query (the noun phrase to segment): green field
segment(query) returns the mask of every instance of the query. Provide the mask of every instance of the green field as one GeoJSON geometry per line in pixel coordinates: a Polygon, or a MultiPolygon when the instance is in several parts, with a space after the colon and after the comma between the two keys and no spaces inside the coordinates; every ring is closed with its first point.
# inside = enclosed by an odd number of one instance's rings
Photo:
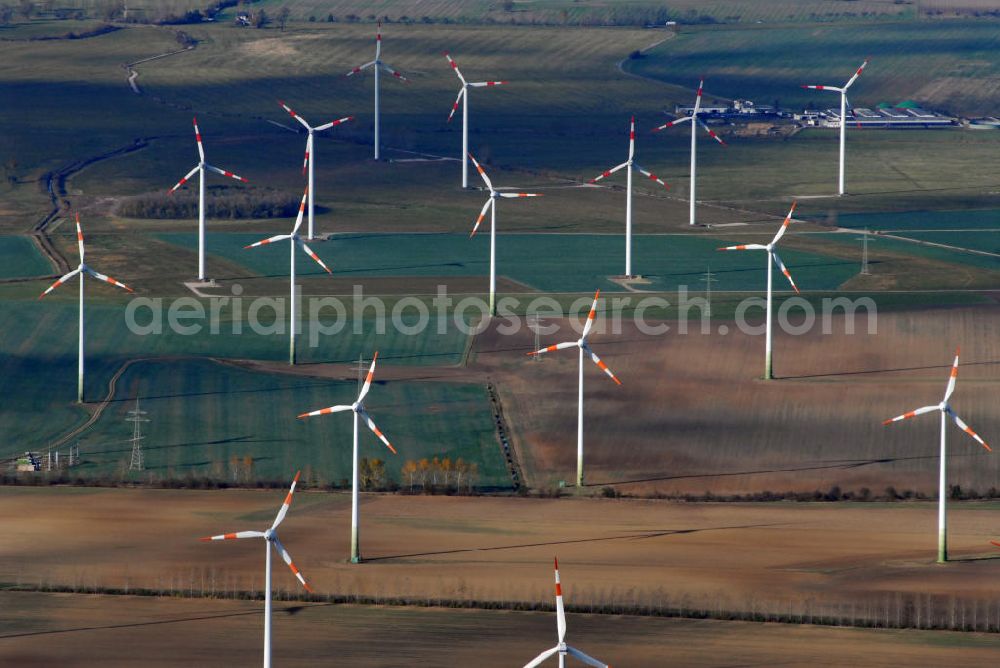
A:
{"type": "Polygon", "coordinates": [[[50,275],[54,271],[49,262],[43,257],[35,243],[31,239],[21,236],[0,236],[0,279],[19,278],[25,278],[50,275]]]}
{"type": "Polygon", "coordinates": [[[910,232],[960,230],[965,231],[978,229],[987,230],[1000,230],[1000,209],[951,211],[909,211],[878,213],[847,213],[839,215],[833,222],[840,227],[862,230],[895,232],[900,231],[910,232]]]}

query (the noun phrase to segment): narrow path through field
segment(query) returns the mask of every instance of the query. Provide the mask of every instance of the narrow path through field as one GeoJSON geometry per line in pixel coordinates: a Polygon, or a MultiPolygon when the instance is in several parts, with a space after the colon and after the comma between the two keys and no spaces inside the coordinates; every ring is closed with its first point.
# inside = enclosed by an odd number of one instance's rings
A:
{"type": "Polygon", "coordinates": [[[123,64],[122,66],[128,73],[128,77],[127,81],[133,92],[138,95],[143,93],[136,82],[139,72],[134,68],[137,65],[164,58],[192,50],[197,46],[197,42],[181,49],[144,58],[130,63],[123,64]]]}

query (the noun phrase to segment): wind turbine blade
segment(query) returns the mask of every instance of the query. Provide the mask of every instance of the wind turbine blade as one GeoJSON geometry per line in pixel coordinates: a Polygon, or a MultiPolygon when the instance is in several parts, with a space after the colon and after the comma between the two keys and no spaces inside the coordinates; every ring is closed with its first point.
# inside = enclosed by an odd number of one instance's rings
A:
{"type": "Polygon", "coordinates": [[[698,122],[703,129],[714,139],[723,146],[727,146],[726,142],[719,136],[704,122],[699,119],[698,118],[698,122]]]}
{"type": "Polygon", "coordinates": [[[538,355],[572,347],[576,347],[580,344],[576,341],[565,342],[548,346],[548,347],[535,351],[526,354],[530,356],[538,355]]]}
{"type": "Polygon", "coordinates": [[[303,177],[306,173],[307,169],[312,152],[313,148],[313,135],[309,134],[307,140],[303,164],[302,167],[302,171],[303,177]]]}
{"type": "Polygon", "coordinates": [[[248,538],[261,538],[265,536],[265,533],[260,531],[242,531],[240,532],[230,533],[200,538],[201,541],[207,541],[228,540],[248,538]]]}
{"type": "Polygon", "coordinates": [[[483,207],[478,217],[470,234],[470,238],[475,235],[480,225],[484,219],[487,212],[490,206],[494,204],[494,198],[490,197],[486,202],[483,207]]]}
{"type": "Polygon", "coordinates": [[[300,477],[300,471],[297,471],[284,501],[276,516],[271,528],[272,531],[278,527],[284,519],[290,506],[296,486],[300,477]]]}
{"type": "Polygon", "coordinates": [[[196,118],[197,117],[193,118],[193,123],[197,146],[201,162],[204,162],[205,158],[205,155],[203,147],[202,140],[196,118]]]}
{"type": "Polygon", "coordinates": [[[307,184],[304,190],[304,193],[300,202],[300,206],[296,218],[291,235],[295,236],[302,223],[306,206],[309,188],[307,184]]]}
{"type": "Polygon", "coordinates": [[[491,87],[500,85],[504,85],[509,83],[509,81],[504,80],[502,81],[492,81],[478,82],[468,83],[467,85],[471,87],[491,87]]]}
{"type": "Polygon", "coordinates": [[[696,103],[694,109],[692,113],[692,117],[696,117],[700,109],[702,97],[704,80],[703,79],[699,81],[699,86],[696,93],[696,103]]]}
{"type": "Polygon", "coordinates": [[[358,415],[364,420],[369,428],[386,446],[393,454],[398,454],[394,447],[390,443],[383,433],[375,424],[371,417],[364,408],[358,407],[358,415]]]}
{"type": "Polygon", "coordinates": [[[460,90],[455,102],[450,113],[449,114],[447,122],[450,123],[460,104],[463,96],[467,90],[463,86],[460,90]]]}
{"type": "Polygon", "coordinates": [[[585,340],[591,330],[595,320],[597,308],[600,292],[599,288],[595,294],[592,305],[587,318],[581,338],[585,340]]]}
{"type": "Polygon", "coordinates": [[[671,127],[682,124],[682,123],[693,120],[693,116],[684,116],[684,117],[670,121],[667,123],[657,127],[650,132],[658,132],[671,127]]]}
{"type": "Polygon", "coordinates": [[[296,112],[286,105],[284,101],[279,100],[278,102],[280,106],[284,108],[290,115],[308,130],[312,129],[308,123],[300,116],[296,112]]]}
{"type": "Polygon", "coordinates": [[[90,275],[97,279],[123,289],[133,294],[133,289],[111,277],[96,271],[89,267],[84,267],[84,270],[90,275]]]}
{"type": "Polygon", "coordinates": [[[352,116],[348,116],[327,123],[317,127],[315,130],[317,132],[325,130],[353,120],[356,118],[352,116]]]}
{"type": "Polygon", "coordinates": [[[534,668],[539,665],[559,651],[559,645],[543,652],[530,662],[523,667],[525,668],[534,668]]]}
{"type": "Polygon", "coordinates": [[[375,351],[370,367],[362,388],[357,399],[357,403],[360,404],[368,393],[370,389],[373,380],[376,363],[378,355],[378,351],[375,351]]]}
{"type": "Polygon", "coordinates": [[[635,128],[635,119],[633,115],[630,121],[629,144],[629,161],[633,160],[635,149],[635,139],[636,135],[635,128]]]}
{"type": "Polygon", "coordinates": [[[793,201],[790,209],[781,226],[772,240],[771,245],[775,245],[785,233],[792,220],[792,216],[797,205],[797,201],[793,201]]]}
{"type": "Polygon", "coordinates": [[[395,70],[391,67],[385,63],[381,63],[381,65],[384,70],[395,78],[408,83],[408,79],[399,72],[395,70]]]}
{"type": "Polygon", "coordinates": [[[788,280],[796,293],[800,292],[785,265],[784,265],[776,251],[772,250],[770,253],[773,260],[781,272],[788,280]]]}
{"type": "Polygon", "coordinates": [[[295,241],[305,253],[327,272],[327,273],[332,275],[332,271],[330,269],[306,243],[299,237],[295,237],[295,241]]]}
{"type": "Polygon", "coordinates": [[[208,169],[220,175],[234,179],[248,184],[248,180],[245,178],[235,174],[229,171],[220,169],[207,163],[204,165],[208,169]]]}
{"type": "Polygon", "coordinates": [[[843,89],[845,91],[860,77],[863,71],[869,62],[869,59],[866,59],[856,71],[855,73],[844,86],[843,89]]]}
{"type": "Polygon", "coordinates": [[[542,197],[544,194],[530,193],[510,193],[503,192],[497,193],[499,197],[506,198],[521,198],[538,197],[542,197]]]}
{"type": "Polygon", "coordinates": [[[612,174],[628,166],[628,162],[625,162],[605,171],[601,174],[594,178],[589,180],[590,183],[594,183],[608,177],[612,174]]]}
{"type": "Polygon", "coordinates": [[[954,360],[943,401],[946,403],[953,393],[954,392],[957,380],[959,360],[960,348],[956,348],[954,360]]]}
{"type": "Polygon", "coordinates": [[[613,373],[603,361],[585,344],[583,347],[585,353],[589,354],[593,362],[613,380],[617,385],[622,385],[622,383],[613,373]]]}
{"type": "Polygon", "coordinates": [[[567,645],[567,653],[578,660],[595,668],[609,668],[608,665],[588,655],[577,649],[567,645]]]}
{"type": "Polygon", "coordinates": [[[81,264],[83,264],[85,255],[84,240],[80,220],[79,213],[76,213],[75,217],[77,234],[78,248],[81,264]]]}
{"type": "Polygon", "coordinates": [[[720,247],[715,250],[719,251],[727,251],[758,250],[767,250],[767,246],[759,244],[741,244],[739,245],[730,246],[724,247],[720,247]]]}
{"type": "Polygon", "coordinates": [[[992,448],[974,431],[949,407],[945,409],[948,414],[960,429],[961,429],[984,447],[988,451],[992,452],[992,448]]]}
{"type": "Polygon", "coordinates": [[[380,59],[382,37],[381,32],[381,20],[377,21],[376,46],[376,60],[380,59]]]}
{"type": "Polygon", "coordinates": [[[375,65],[375,61],[370,61],[354,68],[344,76],[349,77],[355,74],[360,72],[365,69],[374,65],[375,65]]]}
{"type": "Polygon", "coordinates": [[[307,582],[299,570],[294,564],[290,555],[284,547],[276,535],[272,535],[272,541],[275,548],[281,557],[289,567],[291,571],[294,575],[308,592],[313,593],[313,590],[307,582]]]}
{"type": "Polygon", "coordinates": [[[201,165],[197,165],[187,174],[174,186],[168,191],[168,194],[171,194],[187,182],[195,173],[199,171],[201,165]]]}
{"type": "Polygon", "coordinates": [[[337,405],[298,415],[297,418],[302,418],[322,415],[353,410],[353,406],[349,405],[337,405]]]}
{"type": "Polygon", "coordinates": [[[82,267],[78,267],[60,278],[56,281],[39,296],[40,299],[48,294],[58,287],[66,282],[71,278],[81,272],[82,267]]]}
{"type": "Polygon", "coordinates": [[[466,82],[457,65],[457,64],[448,52],[444,52],[443,56],[444,55],[448,61],[451,67],[464,86],[466,82]]]}
{"type": "Polygon", "coordinates": [[[807,89],[822,90],[826,91],[843,92],[841,88],[832,86],[820,85],[803,85],[800,87],[807,89]]]}
{"type": "Polygon", "coordinates": [[[261,246],[266,245],[287,239],[291,238],[292,235],[276,235],[251,244],[244,247],[244,249],[248,249],[261,246]]]}
{"type": "Polygon", "coordinates": [[[491,195],[494,191],[491,181],[486,173],[484,169],[478,162],[471,153],[468,154],[491,193],[491,195]]]}
{"type": "Polygon", "coordinates": [[[643,168],[637,164],[633,162],[633,168],[637,171],[644,175],[651,180],[656,182],[663,186],[667,189],[669,189],[669,185],[654,174],[643,168]]]}
{"type": "Polygon", "coordinates": [[[557,558],[554,558],[554,573],[557,623],[558,641],[560,645],[564,642],[566,632],[566,622],[563,598],[557,558]]]}
{"type": "Polygon", "coordinates": [[[931,412],[935,410],[940,410],[940,406],[936,405],[932,406],[927,406],[913,410],[890,419],[883,421],[883,425],[888,425],[892,423],[908,419],[923,414],[931,412]]]}

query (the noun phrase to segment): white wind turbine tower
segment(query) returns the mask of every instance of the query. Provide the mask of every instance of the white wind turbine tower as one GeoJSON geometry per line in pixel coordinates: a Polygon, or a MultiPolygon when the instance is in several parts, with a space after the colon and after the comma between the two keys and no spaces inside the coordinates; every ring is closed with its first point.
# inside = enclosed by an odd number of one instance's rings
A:
{"type": "Polygon", "coordinates": [[[870,60],[866,59],[843,87],[839,87],[822,85],[803,85],[802,88],[833,91],[840,93],[840,141],[839,164],[839,195],[845,195],[845,159],[846,137],[846,117],[848,104],[847,95],[847,91],[861,75],[870,60]]]}
{"type": "Polygon", "coordinates": [[[589,182],[594,183],[624,168],[627,169],[626,231],[625,254],[625,278],[632,277],[631,253],[632,247],[632,168],[645,176],[669,189],[668,185],[654,174],[644,169],[634,162],[635,144],[635,120],[633,115],[630,122],[629,147],[628,160],[606,171],[589,182]]]}
{"type": "Polygon", "coordinates": [[[764,379],[769,380],[773,378],[772,369],[772,318],[773,266],[777,266],[788,280],[795,292],[800,293],[788,270],[782,262],[775,249],[777,243],[785,233],[791,221],[797,203],[793,201],[792,206],[777,233],[770,243],[766,245],[758,244],[744,244],[716,249],[729,251],[734,250],[740,251],[745,250],[765,250],[768,255],[767,261],[766,337],[765,352],[765,368],[764,379]]]}
{"type": "Polygon", "coordinates": [[[372,382],[378,353],[376,350],[368,374],[356,401],[350,405],[337,405],[298,415],[298,419],[346,411],[351,411],[353,415],[353,436],[352,507],[351,550],[351,563],[359,563],[361,560],[359,538],[359,454],[358,423],[359,417],[364,419],[369,428],[386,446],[395,455],[396,451],[365,409],[363,401],[370,389],[372,382]]]}
{"type": "Polygon", "coordinates": [[[296,285],[295,281],[296,273],[296,246],[300,248],[329,274],[333,273],[322,261],[305,243],[298,234],[302,221],[307,197],[310,193],[308,186],[303,195],[297,217],[291,234],[273,236],[249,245],[245,249],[261,246],[288,239],[290,243],[290,296],[289,319],[289,364],[294,365],[296,361],[296,355],[295,336],[297,323],[296,314],[296,285]]]}
{"type": "Polygon", "coordinates": [[[726,146],[724,141],[698,117],[701,104],[704,80],[701,80],[697,89],[695,106],[690,116],[686,116],[669,122],[654,129],[654,133],[676,125],[691,121],[690,179],[689,225],[696,225],[696,177],[697,155],[696,151],[697,145],[697,129],[699,125],[714,139],[722,145],[726,146]]]}
{"type": "Polygon", "coordinates": [[[495,189],[485,171],[470,153],[469,156],[472,160],[489,191],[489,197],[482,209],[470,234],[470,238],[475,235],[481,223],[484,219],[488,208],[490,212],[491,218],[490,243],[490,272],[489,309],[491,317],[496,315],[496,305],[495,301],[496,289],[496,202],[497,198],[514,198],[539,197],[543,195],[534,193],[517,193],[499,192],[495,189]]]}
{"type": "Polygon", "coordinates": [[[583,464],[583,419],[584,415],[583,406],[583,386],[584,354],[588,355],[598,367],[606,373],[616,384],[621,385],[620,381],[600,358],[592,351],[587,342],[587,338],[593,326],[596,315],[596,311],[600,290],[595,293],[594,300],[581,336],[578,340],[551,345],[540,350],[528,353],[528,355],[537,355],[562,349],[577,347],[579,351],[578,382],[578,426],[577,453],[578,457],[577,466],[577,487],[582,487],[584,479],[583,464]]]}
{"type": "Polygon", "coordinates": [[[290,555],[278,538],[277,529],[284,519],[288,511],[300,474],[297,472],[287,495],[270,528],[265,531],[242,531],[201,538],[202,541],[230,540],[248,538],[263,538],[265,542],[266,557],[265,564],[265,617],[263,667],[267,668],[271,667],[271,621],[272,599],[271,568],[272,558],[271,549],[272,545],[289,567],[291,571],[307,591],[312,593],[313,589],[307,583],[299,570],[294,564],[290,555]]]}
{"type": "Polygon", "coordinates": [[[914,417],[918,415],[935,411],[940,411],[940,446],[938,519],[939,523],[938,538],[938,554],[937,561],[944,564],[947,560],[946,485],[946,465],[947,461],[946,438],[947,418],[951,418],[957,426],[979,443],[988,451],[992,451],[989,445],[961,419],[951,407],[948,402],[956,387],[960,351],[956,349],[955,357],[946,389],[942,401],[938,404],[922,407],[885,421],[884,425],[914,417]]]}
{"type": "Polygon", "coordinates": [[[457,65],[447,51],[444,54],[461,83],[461,87],[452,109],[448,117],[448,122],[450,123],[461,102],[463,109],[462,150],[462,188],[468,188],[468,162],[466,157],[470,155],[468,144],[469,112],[469,96],[468,89],[478,87],[490,87],[507,84],[507,81],[467,82],[457,65]]]}
{"type": "Polygon", "coordinates": [[[171,194],[183,185],[197,172],[199,173],[199,225],[198,240],[199,244],[198,257],[198,280],[205,281],[205,169],[224,176],[246,183],[247,179],[230,172],[211,165],[206,162],[202,141],[196,117],[193,122],[199,157],[199,163],[173,187],[167,193],[171,194]]]}
{"type": "Polygon", "coordinates": [[[353,69],[344,76],[350,77],[369,67],[373,67],[375,82],[374,91],[374,157],[376,161],[380,160],[380,73],[383,69],[394,77],[404,82],[409,82],[404,76],[381,60],[381,46],[382,42],[381,29],[381,21],[377,21],[376,50],[375,59],[353,69]]]}
{"type": "Polygon", "coordinates": [[[76,213],[76,223],[78,247],[80,258],[80,263],[78,267],[60,278],[40,295],[40,299],[76,275],[80,274],[79,297],[78,332],[78,403],[84,403],[84,299],[85,275],[89,275],[97,279],[126,290],[131,293],[132,289],[126,285],[108,276],[95,271],[85,263],[85,252],[83,235],[79,215],[76,213]]]}
{"type": "Polygon", "coordinates": [[[558,564],[558,560],[554,559],[555,575],[555,588],[557,623],[558,644],[554,647],[544,651],[523,668],[533,668],[540,665],[546,660],[554,655],[558,655],[560,668],[564,668],[567,654],[588,665],[598,668],[610,668],[610,666],[567,644],[565,638],[567,628],[564,607],[558,564]]]}
{"type": "Polygon", "coordinates": [[[313,128],[303,118],[279,99],[279,104],[296,120],[306,128],[308,135],[303,166],[303,174],[308,170],[308,217],[307,236],[308,240],[314,240],[314,165],[315,161],[314,142],[314,134],[355,119],[353,116],[344,117],[313,128]]]}

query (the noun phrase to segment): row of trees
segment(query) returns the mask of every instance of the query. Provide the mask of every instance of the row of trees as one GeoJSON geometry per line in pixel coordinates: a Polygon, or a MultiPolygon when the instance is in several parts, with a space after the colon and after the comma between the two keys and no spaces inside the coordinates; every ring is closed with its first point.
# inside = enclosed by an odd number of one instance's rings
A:
{"type": "Polygon", "coordinates": [[[408,486],[410,492],[414,491],[414,486],[419,485],[422,490],[427,491],[434,489],[440,489],[472,492],[479,478],[479,471],[478,464],[474,462],[467,462],[460,457],[455,459],[434,457],[433,459],[407,460],[402,467],[403,484],[408,486]]]}
{"type": "MultiPolygon", "coordinates": [[[[213,218],[236,219],[250,219],[292,217],[297,213],[299,200],[282,192],[257,189],[232,192],[223,187],[213,187],[206,190],[206,215],[213,218]]],[[[116,214],[123,217],[147,219],[179,219],[197,217],[199,201],[196,193],[179,193],[172,195],[154,193],[124,198],[117,204],[116,214]]]]}

